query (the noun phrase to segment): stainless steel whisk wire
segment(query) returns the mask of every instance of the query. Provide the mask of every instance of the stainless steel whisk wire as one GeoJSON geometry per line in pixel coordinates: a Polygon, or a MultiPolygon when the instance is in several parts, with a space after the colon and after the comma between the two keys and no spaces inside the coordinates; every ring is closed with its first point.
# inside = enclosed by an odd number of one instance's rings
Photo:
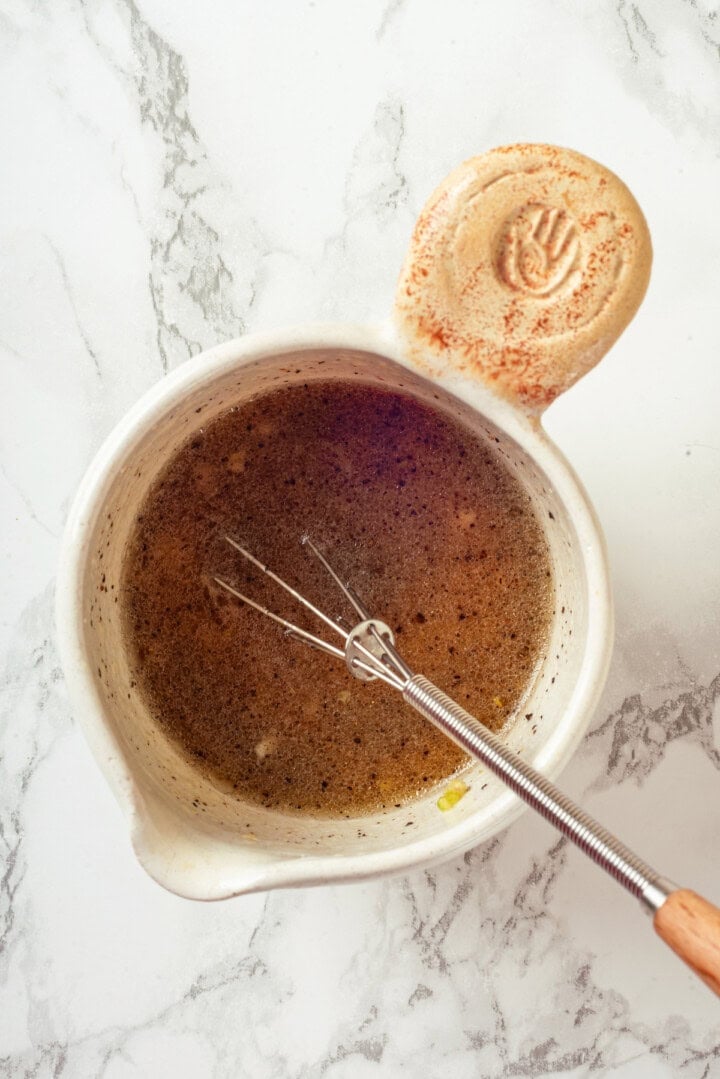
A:
{"type": "Polygon", "coordinates": [[[482,763],[517,795],[641,901],[646,910],[654,915],[676,887],[657,873],[470,714],[424,676],[413,672],[396,649],[392,630],[382,620],[373,617],[354,591],[337,573],[309,536],[303,536],[301,542],[323,566],[360,620],[353,628],[346,629],[343,620],[330,617],[228,535],[226,541],[249,562],[290,595],[342,639],[343,647],[339,647],[287,620],[241,592],[224,579],[215,576],[214,581],[233,596],[282,626],[290,637],[344,661],[352,674],[363,681],[379,679],[399,692],[407,703],[454,741],[469,755],[482,763]]]}

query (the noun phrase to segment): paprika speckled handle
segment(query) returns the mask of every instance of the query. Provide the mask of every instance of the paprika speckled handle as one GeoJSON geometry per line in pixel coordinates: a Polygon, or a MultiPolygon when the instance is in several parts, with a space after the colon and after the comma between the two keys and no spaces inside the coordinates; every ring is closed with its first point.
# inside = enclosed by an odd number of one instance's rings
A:
{"type": "Polygon", "coordinates": [[[418,218],[396,292],[394,313],[396,325],[416,366],[431,373],[453,370],[479,378],[526,409],[538,413],[598,362],[632,319],[647,289],[652,258],[650,235],[641,210],[627,187],[609,170],[577,152],[548,145],[523,144],[495,149],[459,165],[435,191],[418,218]]]}

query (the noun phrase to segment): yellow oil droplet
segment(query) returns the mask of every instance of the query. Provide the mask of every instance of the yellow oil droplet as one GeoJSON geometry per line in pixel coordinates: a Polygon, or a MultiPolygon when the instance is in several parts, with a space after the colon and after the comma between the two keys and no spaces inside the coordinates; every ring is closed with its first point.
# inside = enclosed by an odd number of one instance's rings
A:
{"type": "Polygon", "coordinates": [[[440,811],[446,812],[454,807],[464,796],[470,788],[463,780],[454,780],[448,787],[443,794],[437,801],[437,806],[440,811]]]}

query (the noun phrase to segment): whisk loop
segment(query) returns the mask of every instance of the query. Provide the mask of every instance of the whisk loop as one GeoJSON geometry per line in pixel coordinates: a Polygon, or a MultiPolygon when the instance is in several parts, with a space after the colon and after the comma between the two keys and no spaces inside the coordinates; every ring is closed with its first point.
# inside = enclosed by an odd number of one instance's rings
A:
{"type": "Polygon", "coordinates": [[[380,620],[371,618],[370,613],[355,592],[338,574],[307,534],[301,538],[301,543],[317,558],[362,621],[350,629],[345,628],[345,621],[340,617],[334,619],[321,610],[233,538],[226,535],[225,540],[247,560],[341,637],[344,643],[343,650],[282,617],[239,591],[228,582],[218,577],[214,578],[215,582],[234,596],[285,628],[289,637],[344,660],[353,675],[363,681],[381,680],[401,692],[413,674],[394,648],[394,637],[389,626],[380,620]]]}

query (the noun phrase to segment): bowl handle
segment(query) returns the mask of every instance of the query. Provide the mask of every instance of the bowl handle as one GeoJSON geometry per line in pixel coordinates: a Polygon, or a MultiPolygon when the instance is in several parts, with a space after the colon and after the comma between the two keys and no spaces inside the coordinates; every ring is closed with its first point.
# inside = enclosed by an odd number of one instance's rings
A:
{"type": "Polygon", "coordinates": [[[521,145],[498,148],[463,163],[434,191],[418,219],[397,288],[394,312],[396,325],[413,362],[426,373],[439,374],[453,371],[479,378],[529,411],[539,412],[597,363],[631,320],[647,289],[652,258],[650,235],[641,210],[627,187],[611,172],[580,153],[548,145],[521,145]]]}

